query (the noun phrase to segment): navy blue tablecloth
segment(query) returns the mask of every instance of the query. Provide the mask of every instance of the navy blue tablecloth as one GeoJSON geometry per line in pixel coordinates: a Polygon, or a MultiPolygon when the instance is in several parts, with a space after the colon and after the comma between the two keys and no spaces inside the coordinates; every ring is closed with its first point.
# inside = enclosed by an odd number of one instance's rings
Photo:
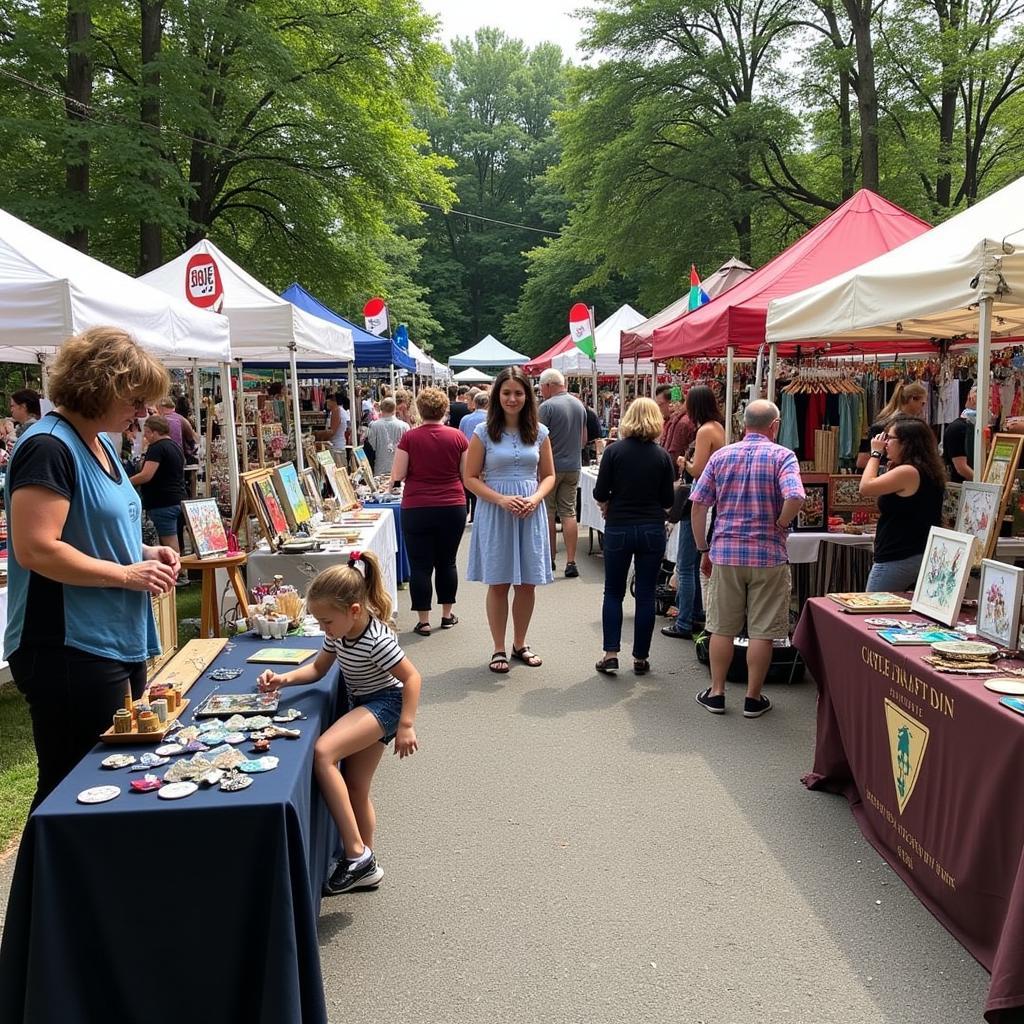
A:
{"type": "Polygon", "coordinates": [[[364,508],[370,510],[390,510],[394,516],[394,524],[397,537],[396,578],[398,583],[406,582],[410,579],[411,573],[407,555],[407,551],[402,530],[401,511],[400,505],[396,503],[363,503],[364,508]]]}
{"type": "MultiPolygon", "coordinates": [[[[280,708],[296,707],[306,715],[299,740],[273,740],[271,753],[281,759],[277,770],[258,775],[250,788],[233,794],[205,788],[178,802],[129,791],[129,781],[143,774],[101,769],[100,761],[114,750],[139,755],[153,746],[95,747],[29,819],[18,856],[0,951],[0,1020],[7,1024],[59,1024],[104,1020],[158,1024],[178,1020],[321,1024],[327,1022],[316,931],[321,888],[338,834],[314,783],[312,765],[314,741],[337,716],[339,675],[334,670],[320,684],[284,689],[280,708]],[[122,786],[122,795],[108,804],[77,804],[78,792],[104,783],[122,786]]],[[[245,638],[217,659],[215,667],[244,667],[244,676],[219,685],[222,692],[249,692],[264,665],[246,664],[245,658],[268,642],[245,638]]],[[[186,721],[199,700],[217,686],[206,674],[190,688],[186,721]]],[[[320,648],[320,637],[274,640],[271,645],[320,648]]]]}

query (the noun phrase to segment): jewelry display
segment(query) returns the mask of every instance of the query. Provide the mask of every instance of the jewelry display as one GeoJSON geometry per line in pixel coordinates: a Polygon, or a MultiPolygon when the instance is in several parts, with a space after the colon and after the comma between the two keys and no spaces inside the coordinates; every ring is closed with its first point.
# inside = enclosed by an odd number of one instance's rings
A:
{"type": "Polygon", "coordinates": [[[150,792],[160,789],[164,784],[160,778],[151,774],[147,774],[140,779],[135,779],[130,782],[130,788],[136,792],[150,792]]]}

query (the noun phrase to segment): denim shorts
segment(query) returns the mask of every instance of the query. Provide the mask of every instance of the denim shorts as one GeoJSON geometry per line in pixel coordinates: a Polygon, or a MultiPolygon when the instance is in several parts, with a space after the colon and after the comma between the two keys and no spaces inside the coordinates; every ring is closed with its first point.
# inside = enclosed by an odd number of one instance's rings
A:
{"type": "Polygon", "coordinates": [[[383,731],[381,742],[387,744],[395,737],[402,710],[403,691],[402,687],[392,686],[366,695],[350,698],[351,708],[364,707],[373,714],[383,731]]]}
{"type": "Polygon", "coordinates": [[[147,509],[146,512],[156,528],[158,536],[163,537],[177,536],[179,518],[181,511],[180,505],[174,505],[157,508],[147,509]]]}

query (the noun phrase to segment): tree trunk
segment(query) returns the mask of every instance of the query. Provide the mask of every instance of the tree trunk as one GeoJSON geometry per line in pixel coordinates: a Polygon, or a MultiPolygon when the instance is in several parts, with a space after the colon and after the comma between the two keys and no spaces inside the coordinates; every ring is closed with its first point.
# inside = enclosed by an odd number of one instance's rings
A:
{"type": "MultiPolygon", "coordinates": [[[[143,170],[142,179],[148,190],[158,191],[162,182],[158,162],[163,158],[160,137],[161,118],[160,75],[159,60],[162,43],[162,22],[163,0],[141,0],[141,35],[142,91],[140,106],[141,122],[147,126],[144,137],[152,153],[153,166],[143,170]]],[[[140,248],[138,273],[143,274],[162,265],[162,229],[159,221],[140,220],[140,248]]]]}
{"type": "Polygon", "coordinates": [[[943,71],[939,119],[938,171],[936,181],[935,198],[938,206],[949,208],[951,199],[951,188],[954,153],[953,149],[958,95],[961,82],[959,73],[956,68],[957,54],[948,52],[951,37],[958,39],[961,31],[962,6],[957,0],[952,0],[948,7],[942,3],[936,4],[940,32],[943,37],[942,67],[943,71]]]}
{"type": "Polygon", "coordinates": [[[840,90],[839,99],[840,140],[841,155],[842,197],[844,201],[852,197],[855,189],[851,113],[850,78],[849,73],[843,68],[840,72],[839,83],[840,90]]]}
{"type": "Polygon", "coordinates": [[[87,133],[87,115],[91,105],[93,85],[93,68],[90,54],[91,32],[91,15],[90,0],[69,0],[66,23],[67,63],[67,80],[64,103],[68,127],[68,137],[64,154],[66,173],[66,189],[80,205],[82,217],[75,217],[80,222],[66,233],[65,242],[83,252],[88,252],[88,228],[85,216],[90,190],[90,145],[87,133]]]}
{"type": "Polygon", "coordinates": [[[737,250],[738,258],[745,263],[752,266],[752,219],[749,211],[734,218],[732,222],[737,238],[737,250]]]}
{"type": "Polygon", "coordinates": [[[843,0],[853,31],[857,63],[857,88],[861,143],[861,165],[862,187],[878,192],[879,186],[879,157],[877,101],[872,44],[872,13],[871,0],[864,0],[863,6],[856,0],[843,0]]]}

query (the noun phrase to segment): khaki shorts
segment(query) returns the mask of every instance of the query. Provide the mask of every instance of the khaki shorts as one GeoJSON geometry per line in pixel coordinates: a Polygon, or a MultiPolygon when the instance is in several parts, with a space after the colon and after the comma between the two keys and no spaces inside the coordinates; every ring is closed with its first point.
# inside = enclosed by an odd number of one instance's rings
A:
{"type": "Polygon", "coordinates": [[[790,566],[786,564],[766,568],[714,564],[708,588],[708,604],[706,628],[709,633],[732,637],[739,636],[746,621],[748,636],[752,639],[780,639],[788,637],[791,588],[790,566]]]}
{"type": "Polygon", "coordinates": [[[576,507],[579,478],[579,470],[568,472],[556,472],[555,477],[555,485],[546,497],[545,502],[549,515],[557,514],[560,520],[575,519],[577,515],[576,507]]]}

